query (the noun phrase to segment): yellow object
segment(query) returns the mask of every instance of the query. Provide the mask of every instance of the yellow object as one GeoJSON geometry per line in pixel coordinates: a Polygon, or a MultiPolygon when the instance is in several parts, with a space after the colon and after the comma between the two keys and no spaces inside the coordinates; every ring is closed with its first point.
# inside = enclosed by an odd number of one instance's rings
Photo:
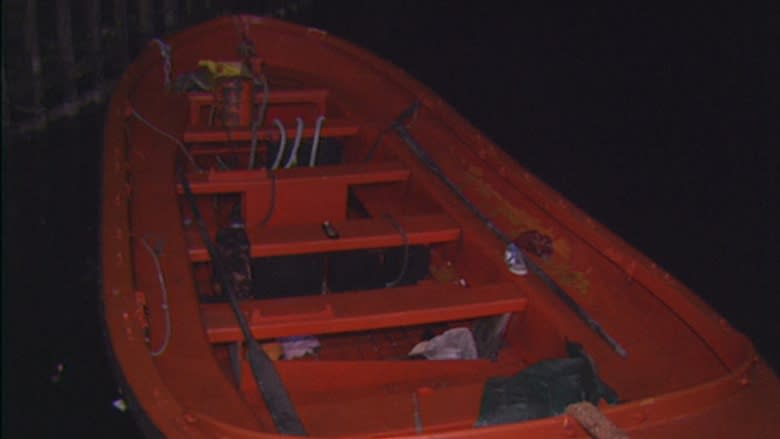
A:
{"type": "Polygon", "coordinates": [[[198,62],[198,66],[201,67],[207,68],[214,78],[237,77],[246,76],[243,66],[241,62],[220,62],[209,60],[202,60],[198,62]]]}
{"type": "Polygon", "coordinates": [[[265,343],[261,345],[262,349],[264,350],[271,360],[276,361],[281,358],[283,352],[281,344],[277,342],[271,342],[269,343],[265,343]]]}

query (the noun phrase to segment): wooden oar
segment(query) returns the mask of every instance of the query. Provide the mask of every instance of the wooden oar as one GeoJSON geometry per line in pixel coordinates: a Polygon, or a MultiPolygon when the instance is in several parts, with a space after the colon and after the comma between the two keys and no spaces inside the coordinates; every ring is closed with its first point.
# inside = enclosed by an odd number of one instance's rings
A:
{"type": "Polygon", "coordinates": [[[244,336],[247,347],[247,356],[255,380],[278,431],[283,434],[305,436],[307,433],[300,418],[272,361],[254,338],[244,315],[240,309],[232,278],[228,275],[221,257],[214,243],[210,238],[207,227],[198,207],[185,172],[180,167],[179,174],[184,192],[191,206],[193,215],[197,223],[201,237],[207,249],[219,281],[223,289],[227,294],[233,312],[244,336]]]}
{"type": "MultiPolygon", "coordinates": [[[[476,216],[507,246],[507,252],[511,248],[519,253],[520,251],[506,234],[471,202],[460,189],[443,171],[423,147],[419,144],[403,123],[419,108],[419,103],[415,102],[410,109],[405,110],[393,125],[393,127],[401,138],[409,147],[423,164],[431,170],[469,209],[476,216]]],[[[609,344],[616,353],[622,357],[627,357],[627,351],[586,311],[559,285],[539,266],[532,261],[519,254],[518,262],[526,267],[544,283],[582,320],[605,341],[609,344]]]]}

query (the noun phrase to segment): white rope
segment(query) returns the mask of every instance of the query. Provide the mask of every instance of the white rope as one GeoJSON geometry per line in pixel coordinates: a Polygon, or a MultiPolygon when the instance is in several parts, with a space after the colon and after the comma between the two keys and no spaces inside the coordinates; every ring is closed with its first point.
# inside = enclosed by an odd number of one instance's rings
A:
{"type": "Polygon", "coordinates": [[[134,108],[131,107],[131,114],[148,127],[156,132],[161,135],[169,139],[178,145],[181,150],[185,155],[188,159],[198,171],[203,171],[197,164],[193,156],[189,152],[183,142],[171,134],[159,128],[153,124],[144,117],[134,108]]]}
{"type": "Polygon", "coordinates": [[[314,137],[309,161],[309,167],[313,167],[315,166],[318,148],[321,132],[322,126],[325,120],[325,116],[319,116],[316,122],[314,137]]]}
{"type": "Polygon", "coordinates": [[[286,146],[286,129],[278,118],[275,118],[273,122],[275,126],[279,129],[280,133],[280,142],[276,157],[272,166],[272,169],[276,169],[280,166],[282,157],[286,146]]]}
{"type": "Polygon", "coordinates": [[[162,294],[162,303],[161,308],[163,309],[165,318],[165,333],[161,347],[159,349],[150,351],[150,354],[154,357],[162,355],[168,347],[171,336],[171,321],[168,303],[168,291],[162,269],[157,252],[150,246],[145,237],[142,237],[142,243],[152,257],[156,268],[162,294]]]}
{"type": "Polygon", "coordinates": [[[296,131],[296,135],[293,148],[287,161],[284,168],[289,168],[296,164],[297,160],[297,155],[298,151],[301,141],[304,129],[303,119],[299,117],[296,120],[297,126],[296,131]]]}
{"type": "Polygon", "coordinates": [[[164,61],[163,67],[164,75],[164,84],[166,89],[170,88],[172,77],[172,66],[171,55],[172,51],[171,46],[167,44],[162,40],[158,38],[151,40],[158,45],[161,55],[164,61]]]}

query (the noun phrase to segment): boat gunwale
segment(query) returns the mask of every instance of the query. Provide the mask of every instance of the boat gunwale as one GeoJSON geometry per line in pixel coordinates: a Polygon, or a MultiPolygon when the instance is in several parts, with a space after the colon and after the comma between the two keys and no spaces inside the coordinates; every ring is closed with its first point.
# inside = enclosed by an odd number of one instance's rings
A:
{"type": "MultiPolygon", "coordinates": [[[[606,416],[620,429],[628,433],[663,424],[671,420],[703,412],[709,408],[749,387],[751,382],[749,375],[763,362],[757,355],[747,361],[724,376],[687,388],[666,393],[660,396],[639,399],[634,401],[600,407],[600,411],[606,416]],[[692,403],[706,399],[706,404],[692,403]]],[[[498,437],[508,433],[541,434],[552,434],[563,431],[573,435],[586,433],[571,416],[564,414],[550,417],[514,423],[480,427],[476,429],[394,435],[394,438],[431,438],[449,439],[467,436],[498,437]]],[[[267,433],[255,432],[231,425],[203,413],[192,413],[193,416],[224,432],[238,435],[243,438],[257,438],[266,437],[267,433]]]]}
{"type": "MultiPolygon", "coordinates": [[[[509,166],[509,170],[498,173],[517,190],[531,198],[544,210],[632,277],[648,285],[647,291],[664,303],[697,333],[726,365],[728,371],[719,377],[693,386],[656,396],[603,408],[604,413],[629,431],[637,425],[636,414],[641,412],[645,417],[639,428],[681,416],[681,408],[689,409],[683,414],[699,412],[745,388],[748,374],[760,360],[751,341],[728,325],[714,310],[679,281],[661,270],[646,256],[572,204],[503,152],[425,86],[407,75],[403,70],[359,47],[322,31],[265,18],[249,17],[250,25],[264,25],[271,31],[282,31],[300,38],[316,38],[320,44],[346,53],[415,96],[452,131],[482,148],[481,158],[494,166],[509,166]],[[600,250],[608,247],[615,249],[612,253],[600,250]]],[[[112,254],[130,254],[129,196],[125,195],[128,171],[125,155],[129,146],[124,140],[124,150],[114,144],[124,137],[125,110],[130,101],[129,92],[141,83],[152,67],[161,64],[158,51],[148,46],[127,69],[115,86],[106,123],[102,185],[103,195],[101,243],[103,264],[102,293],[107,331],[120,373],[134,392],[142,407],[153,406],[153,411],[147,410],[147,414],[156,427],[167,432],[177,432],[195,437],[200,436],[200,428],[188,420],[194,416],[210,423],[208,415],[188,412],[168,391],[150,356],[136,354],[148,351],[142,338],[128,339],[125,334],[128,323],[120,315],[132,308],[130,297],[133,293],[130,258],[122,265],[113,263],[115,258],[112,254]],[[143,388],[154,388],[158,393],[138,394],[130,381],[133,375],[154,383],[143,388]],[[128,374],[127,363],[133,364],[134,373],[128,374]],[[108,222],[122,212],[124,218],[108,222]]],[[[191,44],[203,35],[234,27],[233,17],[222,17],[180,32],[167,41],[172,46],[191,44]]],[[[565,415],[517,424],[481,428],[478,433],[488,436],[505,432],[539,428],[544,425],[566,424],[565,415]]],[[[250,433],[252,437],[276,437],[273,432],[255,432],[231,426],[237,432],[250,433]]],[[[427,437],[454,437],[473,432],[460,430],[444,433],[433,433],[427,437]]],[[[213,418],[214,425],[222,423],[213,418]]]]}
{"type": "Polygon", "coordinates": [[[156,430],[167,435],[173,432],[199,437],[205,437],[198,431],[186,427],[185,419],[188,413],[167,387],[157,369],[142,337],[133,337],[134,333],[141,333],[129,317],[135,309],[132,267],[127,263],[132,253],[130,241],[130,222],[131,202],[128,179],[129,171],[129,161],[126,156],[129,148],[125,134],[125,109],[130,104],[129,93],[144,79],[146,67],[160,63],[151,49],[147,48],[134,60],[116,83],[113,91],[105,126],[102,175],[101,237],[100,242],[102,257],[101,269],[103,318],[106,336],[109,340],[110,360],[114,361],[115,371],[121,383],[126,383],[130,390],[126,396],[130,401],[129,407],[139,419],[148,419],[156,430]],[[146,384],[140,392],[134,381],[143,380],[146,384]],[[113,223],[106,221],[113,216],[121,217],[113,223]],[[116,146],[116,142],[121,142],[123,146],[116,146]],[[155,407],[151,411],[145,407],[155,407]],[[122,300],[117,304],[111,303],[122,300]]]}

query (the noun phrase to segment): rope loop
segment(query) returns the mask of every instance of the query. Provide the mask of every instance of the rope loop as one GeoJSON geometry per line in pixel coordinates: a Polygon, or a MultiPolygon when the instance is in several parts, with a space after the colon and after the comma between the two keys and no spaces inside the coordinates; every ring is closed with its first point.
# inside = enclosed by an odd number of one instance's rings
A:
{"type": "Polygon", "coordinates": [[[160,54],[164,61],[163,67],[164,75],[164,84],[166,89],[169,89],[172,81],[172,50],[171,46],[166,43],[162,40],[158,38],[154,38],[152,42],[157,44],[160,50],[160,54]]]}

